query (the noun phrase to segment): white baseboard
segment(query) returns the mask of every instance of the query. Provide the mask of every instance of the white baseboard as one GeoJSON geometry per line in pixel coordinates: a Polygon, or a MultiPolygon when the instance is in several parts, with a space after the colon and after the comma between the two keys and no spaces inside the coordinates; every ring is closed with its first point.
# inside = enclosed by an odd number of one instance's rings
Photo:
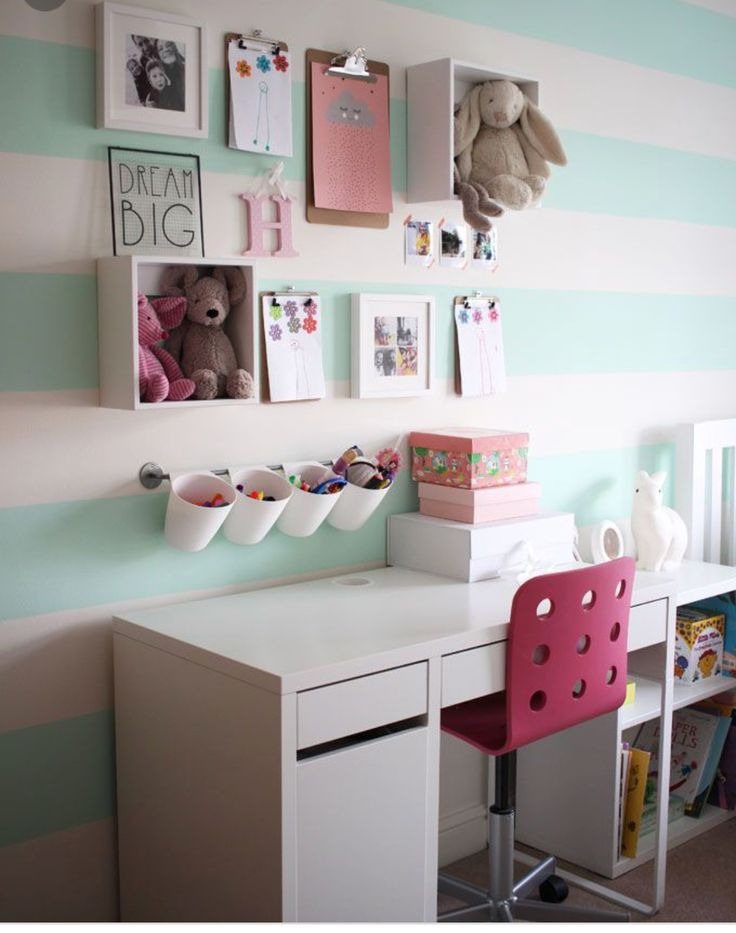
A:
{"type": "Polygon", "coordinates": [[[457,860],[478,852],[485,848],[487,844],[487,812],[485,806],[475,805],[440,817],[439,826],[439,866],[443,867],[457,860]]]}

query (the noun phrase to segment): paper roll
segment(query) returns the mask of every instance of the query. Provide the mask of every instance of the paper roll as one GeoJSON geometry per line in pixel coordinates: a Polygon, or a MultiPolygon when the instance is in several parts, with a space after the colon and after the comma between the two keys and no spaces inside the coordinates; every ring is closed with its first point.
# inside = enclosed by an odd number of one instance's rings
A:
{"type": "Polygon", "coordinates": [[[578,547],[582,558],[595,564],[604,562],[624,556],[625,548],[623,536],[618,526],[611,521],[605,520],[578,530],[578,547]]]}

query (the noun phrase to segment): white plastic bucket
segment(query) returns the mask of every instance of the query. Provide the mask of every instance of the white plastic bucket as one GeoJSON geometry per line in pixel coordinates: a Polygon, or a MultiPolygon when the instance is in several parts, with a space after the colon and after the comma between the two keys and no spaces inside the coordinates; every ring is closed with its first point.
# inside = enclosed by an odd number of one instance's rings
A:
{"type": "MultiPolygon", "coordinates": [[[[305,537],[314,533],[337,504],[344,491],[345,486],[340,492],[325,494],[316,494],[302,490],[294,485],[292,495],[278,521],[278,528],[282,533],[297,537],[305,537]]],[[[311,462],[289,465],[284,463],[284,472],[287,478],[293,474],[299,475],[302,481],[314,486],[333,475],[332,471],[319,463],[311,462]]]]}
{"type": "Polygon", "coordinates": [[[368,489],[348,483],[344,488],[336,505],[327,518],[328,523],[335,528],[346,531],[353,531],[359,529],[370,517],[381,503],[393,484],[380,489],[368,489]]]}
{"type": "Polygon", "coordinates": [[[172,477],[165,522],[165,536],[168,544],[177,549],[188,552],[200,551],[210,542],[227,517],[235,501],[236,492],[229,483],[207,472],[200,473],[184,473],[172,477]],[[223,496],[226,506],[208,507],[196,503],[212,500],[217,493],[223,496]]]}
{"type": "Polygon", "coordinates": [[[255,544],[263,540],[284,510],[292,494],[293,488],[285,478],[270,470],[263,468],[243,468],[230,471],[231,481],[236,490],[236,501],[225,522],[223,531],[226,538],[233,543],[242,545],[255,544]],[[253,490],[262,490],[266,496],[273,496],[273,502],[248,497],[247,493],[253,490]],[[243,486],[243,493],[237,490],[238,484],[243,486]]]}

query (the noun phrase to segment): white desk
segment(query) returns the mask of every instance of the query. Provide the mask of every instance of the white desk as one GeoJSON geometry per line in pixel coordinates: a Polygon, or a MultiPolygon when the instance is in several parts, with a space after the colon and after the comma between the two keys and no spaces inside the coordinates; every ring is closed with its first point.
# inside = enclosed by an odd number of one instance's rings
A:
{"type": "MultiPolygon", "coordinates": [[[[114,620],[115,683],[121,907],[123,920],[434,920],[436,912],[440,708],[446,705],[504,688],[505,637],[514,585],[498,581],[464,583],[396,567],[382,570],[143,611],[114,620]]],[[[629,651],[667,642],[674,614],[675,581],[662,575],[638,574],[632,600],[629,651]]],[[[710,593],[736,587],[736,570],[709,581],[710,593]]],[[[672,650],[659,658],[663,708],[673,679],[662,676],[672,650]]]]}

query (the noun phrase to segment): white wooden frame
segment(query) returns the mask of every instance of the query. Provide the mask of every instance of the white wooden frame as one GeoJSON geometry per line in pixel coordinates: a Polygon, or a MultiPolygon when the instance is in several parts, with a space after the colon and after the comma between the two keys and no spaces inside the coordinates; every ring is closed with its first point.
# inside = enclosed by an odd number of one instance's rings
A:
{"type": "Polygon", "coordinates": [[[413,397],[431,394],[434,390],[435,345],[434,297],[425,295],[356,293],[352,295],[351,362],[351,394],[353,398],[413,397]],[[418,373],[416,377],[404,375],[376,375],[374,366],[375,352],[381,349],[400,351],[398,340],[393,344],[379,345],[374,344],[374,319],[379,316],[392,318],[414,317],[418,319],[417,347],[418,373]]]}
{"type": "Polygon", "coordinates": [[[736,565],[736,419],[724,419],[705,422],[679,425],[676,449],[676,508],[688,526],[689,536],[687,556],[691,559],[723,564],[731,566],[736,565]],[[724,492],[724,477],[728,480],[728,490],[724,492]]]}
{"type": "Polygon", "coordinates": [[[99,127],[203,138],[208,136],[207,37],[205,22],[164,12],[159,12],[105,1],[96,7],[97,61],[97,121],[99,127]],[[186,108],[184,112],[126,105],[124,99],[125,62],[119,54],[126,18],[129,22],[126,29],[150,29],[148,35],[170,39],[183,38],[188,31],[195,40],[187,55],[187,76],[190,74],[189,61],[193,57],[192,70],[194,88],[190,87],[191,79],[187,78],[186,108]]]}

